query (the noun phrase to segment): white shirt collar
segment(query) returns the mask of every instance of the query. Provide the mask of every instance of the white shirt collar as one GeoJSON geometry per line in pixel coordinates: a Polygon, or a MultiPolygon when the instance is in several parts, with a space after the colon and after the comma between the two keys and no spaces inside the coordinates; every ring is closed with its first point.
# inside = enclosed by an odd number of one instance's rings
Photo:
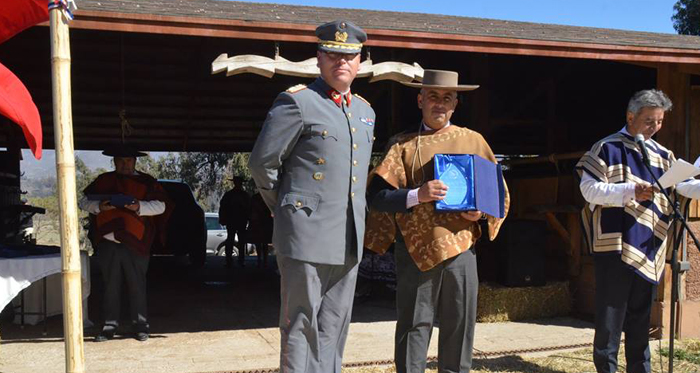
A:
{"type": "MultiPolygon", "coordinates": [[[[634,138],[636,136],[631,135],[626,128],[626,126],[624,126],[619,132],[626,135],[630,136],[634,138]]],[[[650,139],[645,139],[645,143],[648,143],[652,140],[650,139]]]]}
{"type": "MultiPolygon", "coordinates": [[[[434,130],[428,126],[423,122],[422,123],[422,131],[429,131],[434,130]]],[[[449,127],[451,124],[452,123],[448,121],[448,123],[440,129],[443,129],[449,127]]]]}

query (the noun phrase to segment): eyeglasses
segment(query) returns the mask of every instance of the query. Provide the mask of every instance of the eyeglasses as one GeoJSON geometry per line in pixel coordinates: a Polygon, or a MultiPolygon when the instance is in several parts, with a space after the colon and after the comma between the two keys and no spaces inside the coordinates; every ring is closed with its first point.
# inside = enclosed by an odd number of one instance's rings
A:
{"type": "Polygon", "coordinates": [[[325,55],[330,59],[334,61],[339,61],[337,60],[343,59],[346,61],[350,61],[356,58],[359,54],[359,53],[348,54],[332,52],[324,52],[325,55]]]}

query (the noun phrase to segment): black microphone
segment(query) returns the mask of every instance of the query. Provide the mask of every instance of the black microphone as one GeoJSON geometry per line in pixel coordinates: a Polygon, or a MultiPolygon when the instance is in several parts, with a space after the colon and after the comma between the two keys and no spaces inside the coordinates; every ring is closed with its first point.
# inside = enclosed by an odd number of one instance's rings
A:
{"type": "Polygon", "coordinates": [[[641,134],[637,134],[635,137],[635,141],[641,152],[643,162],[648,166],[650,166],[650,162],[647,150],[646,148],[644,136],[641,134]]]}

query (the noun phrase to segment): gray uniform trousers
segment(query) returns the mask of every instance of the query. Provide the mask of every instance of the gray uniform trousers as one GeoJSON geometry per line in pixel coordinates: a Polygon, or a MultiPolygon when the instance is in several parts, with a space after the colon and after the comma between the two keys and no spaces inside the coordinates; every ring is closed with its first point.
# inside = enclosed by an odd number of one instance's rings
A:
{"type": "Polygon", "coordinates": [[[280,315],[281,349],[280,372],[285,373],[322,373],[341,372],[342,357],[349,327],[358,269],[357,260],[341,265],[316,264],[278,256],[277,261],[281,276],[281,310],[280,315]]]}
{"type": "Polygon", "coordinates": [[[395,338],[395,360],[397,373],[421,373],[425,371],[428,348],[435,318],[439,319],[438,364],[438,373],[469,372],[472,364],[472,351],[477,308],[478,281],[476,256],[472,248],[467,251],[443,262],[428,271],[421,272],[409,254],[401,237],[397,235],[395,251],[397,274],[397,322],[395,338]]]}
{"type": "MultiPolygon", "coordinates": [[[[312,263],[277,254],[277,261],[281,277],[280,282],[281,305],[279,322],[281,338],[280,373],[341,373],[342,359],[350,323],[359,263],[353,244],[346,250],[345,264],[339,265],[312,263]]],[[[348,218],[346,222],[346,241],[354,243],[355,231],[352,219],[352,207],[348,206],[348,218]]]]}
{"type": "Polygon", "coordinates": [[[129,296],[130,310],[130,317],[136,332],[148,332],[147,313],[146,276],[148,268],[149,257],[140,256],[123,244],[104,239],[98,245],[96,257],[102,273],[105,288],[104,293],[102,312],[105,320],[104,330],[113,330],[117,328],[119,323],[121,306],[120,301],[122,280],[126,281],[129,296]]]}

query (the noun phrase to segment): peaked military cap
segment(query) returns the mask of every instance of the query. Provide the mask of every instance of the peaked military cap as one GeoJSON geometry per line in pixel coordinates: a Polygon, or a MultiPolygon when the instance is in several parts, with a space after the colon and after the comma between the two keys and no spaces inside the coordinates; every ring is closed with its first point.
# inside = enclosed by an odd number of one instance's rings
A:
{"type": "Polygon", "coordinates": [[[114,145],[109,147],[102,152],[102,154],[107,156],[128,158],[135,157],[133,158],[145,156],[148,154],[139,151],[132,147],[128,145],[124,144],[120,144],[118,145],[114,145]]]}
{"type": "Polygon", "coordinates": [[[336,20],[317,27],[315,32],[318,39],[318,49],[325,52],[351,54],[360,53],[362,48],[362,44],[367,40],[367,36],[366,32],[356,25],[351,22],[342,20],[336,20]]]}

